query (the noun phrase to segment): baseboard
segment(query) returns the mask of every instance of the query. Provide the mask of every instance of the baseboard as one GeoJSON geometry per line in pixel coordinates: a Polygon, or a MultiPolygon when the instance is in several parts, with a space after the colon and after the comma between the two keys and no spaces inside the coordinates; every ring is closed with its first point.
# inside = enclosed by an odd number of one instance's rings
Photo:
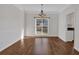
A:
{"type": "Polygon", "coordinates": [[[66,41],[66,43],[74,43],[73,39],[72,41],[66,41]]]}
{"type": "MultiPolygon", "coordinates": [[[[27,37],[59,37],[56,35],[51,36],[53,35],[29,35],[31,36],[27,35],[27,37]]],[[[26,35],[25,34],[25,36],[26,36],[26,35]]]]}
{"type": "Polygon", "coordinates": [[[47,37],[53,37],[58,38],[58,36],[25,36],[23,37],[28,39],[29,38],[34,38],[43,37],[47,38],[45,37],[49,38],[47,37]]]}
{"type": "Polygon", "coordinates": [[[74,49],[78,52],[79,52],[79,48],[78,50],[75,46],[74,49]]]}
{"type": "Polygon", "coordinates": [[[16,40],[17,41],[12,42],[1,49],[0,48],[0,52],[6,49],[17,42],[18,41],[20,40],[20,38],[16,40]]]}
{"type": "Polygon", "coordinates": [[[62,40],[63,42],[67,42],[67,41],[58,36],[58,38],[62,40]]]}

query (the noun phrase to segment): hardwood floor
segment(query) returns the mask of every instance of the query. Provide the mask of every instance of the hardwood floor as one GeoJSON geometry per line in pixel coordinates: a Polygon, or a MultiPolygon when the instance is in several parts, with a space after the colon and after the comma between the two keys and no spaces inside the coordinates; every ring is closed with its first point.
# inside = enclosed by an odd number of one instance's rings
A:
{"type": "Polygon", "coordinates": [[[61,40],[61,39],[54,37],[43,38],[45,37],[38,38],[37,36],[37,38],[31,37],[29,38],[25,38],[24,41],[19,41],[8,48],[1,52],[0,51],[0,55],[79,55],[79,51],[78,53],[73,47],[73,42],[70,42],[66,43],[61,40]]]}

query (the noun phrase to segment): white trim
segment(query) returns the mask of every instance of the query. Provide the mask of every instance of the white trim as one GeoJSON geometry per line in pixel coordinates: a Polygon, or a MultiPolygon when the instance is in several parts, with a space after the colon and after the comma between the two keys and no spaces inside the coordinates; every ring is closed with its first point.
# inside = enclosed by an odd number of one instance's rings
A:
{"type": "Polygon", "coordinates": [[[66,40],[59,36],[58,37],[65,42],[68,42],[66,40]]]}
{"type": "MultiPolygon", "coordinates": [[[[35,19],[35,35],[40,35],[38,34],[37,34],[36,29],[37,31],[36,26],[37,22],[36,24],[37,20],[38,19],[43,19],[44,18],[33,18],[35,19]]],[[[48,34],[45,35],[48,35],[49,34],[49,18],[45,18],[44,19],[45,19],[48,21],[48,23],[47,28],[48,26],[47,30],[48,34]]],[[[42,34],[41,32],[40,36],[42,34]]],[[[42,28],[42,30],[43,30],[43,29],[42,28]]]]}
{"type": "Polygon", "coordinates": [[[59,37],[55,35],[54,36],[50,35],[42,35],[44,36],[40,35],[28,35],[25,37],[59,37]]]}
{"type": "Polygon", "coordinates": [[[73,48],[79,52],[79,49],[75,47],[73,48]]]}

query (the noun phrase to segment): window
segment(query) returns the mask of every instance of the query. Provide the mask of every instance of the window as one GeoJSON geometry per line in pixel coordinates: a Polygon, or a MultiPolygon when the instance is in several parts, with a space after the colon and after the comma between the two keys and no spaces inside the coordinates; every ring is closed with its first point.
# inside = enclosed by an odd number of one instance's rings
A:
{"type": "Polygon", "coordinates": [[[36,18],[35,21],[35,33],[38,35],[47,35],[48,33],[48,18],[36,18]]]}

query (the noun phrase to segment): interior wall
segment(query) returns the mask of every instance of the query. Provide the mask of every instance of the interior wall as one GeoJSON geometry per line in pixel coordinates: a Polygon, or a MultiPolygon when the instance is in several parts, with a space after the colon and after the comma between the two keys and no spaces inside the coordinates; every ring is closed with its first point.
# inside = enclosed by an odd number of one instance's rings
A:
{"type": "Polygon", "coordinates": [[[77,9],[76,11],[76,15],[75,26],[75,36],[74,47],[78,52],[79,50],[79,7],[78,9],[79,5],[76,5],[77,9]]]}
{"type": "Polygon", "coordinates": [[[63,40],[64,41],[66,41],[66,23],[65,16],[62,11],[59,15],[59,38],[63,40]]]}
{"type": "MultiPolygon", "coordinates": [[[[38,36],[36,35],[35,34],[35,23],[34,16],[37,14],[30,12],[32,13],[27,13],[26,11],[25,22],[26,22],[25,27],[25,36],[38,36]]],[[[48,36],[58,36],[58,15],[56,14],[48,14],[49,18],[50,16],[49,23],[49,31],[48,36]]]]}
{"type": "Polygon", "coordinates": [[[75,14],[75,7],[76,6],[72,5],[70,6],[61,12],[60,11],[59,20],[59,37],[65,41],[65,42],[70,41],[72,40],[67,38],[70,38],[73,36],[66,36],[68,35],[67,32],[68,34],[67,27],[67,15],[72,13],[73,11],[75,14]]]}
{"type": "Polygon", "coordinates": [[[1,51],[8,47],[17,41],[21,38],[21,35],[23,27],[23,22],[24,16],[23,15],[23,11],[19,10],[19,9],[12,5],[7,5],[9,4],[6,5],[5,3],[4,5],[0,5],[0,51],[1,51]]]}
{"type": "Polygon", "coordinates": [[[66,20],[67,18],[67,27],[74,28],[74,25],[75,15],[73,11],[72,13],[68,14],[66,20]]]}

